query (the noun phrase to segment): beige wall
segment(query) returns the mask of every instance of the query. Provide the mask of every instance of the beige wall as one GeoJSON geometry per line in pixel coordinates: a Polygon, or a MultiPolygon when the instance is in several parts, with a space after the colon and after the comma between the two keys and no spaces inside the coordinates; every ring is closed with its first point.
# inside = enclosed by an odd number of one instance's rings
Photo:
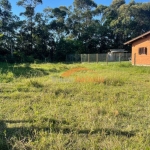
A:
{"type": "Polygon", "coordinates": [[[146,37],[145,37],[142,39],[140,39],[136,41],[132,44],[132,64],[135,65],[150,65],[150,35],[146,37]],[[139,55],[139,48],[140,48],[143,47],[147,47],[147,55],[143,54],[139,55]]]}

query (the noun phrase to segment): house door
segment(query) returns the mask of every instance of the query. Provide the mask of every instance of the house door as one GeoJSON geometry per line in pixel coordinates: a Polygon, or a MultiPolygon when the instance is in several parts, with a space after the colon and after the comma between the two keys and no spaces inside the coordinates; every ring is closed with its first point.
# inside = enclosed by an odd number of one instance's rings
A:
{"type": "Polygon", "coordinates": [[[136,53],[134,53],[134,59],[133,62],[134,60],[134,65],[136,65],[136,53]]]}

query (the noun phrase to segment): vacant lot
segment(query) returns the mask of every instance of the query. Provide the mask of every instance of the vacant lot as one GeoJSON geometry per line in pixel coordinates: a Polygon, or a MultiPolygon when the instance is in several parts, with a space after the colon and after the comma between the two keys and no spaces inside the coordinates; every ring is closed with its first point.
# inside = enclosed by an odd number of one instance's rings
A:
{"type": "Polygon", "coordinates": [[[150,67],[139,67],[131,66],[130,62],[124,62],[120,63],[110,63],[107,65],[106,63],[64,64],[60,63],[56,64],[11,64],[1,63],[0,66],[0,149],[5,150],[9,149],[18,150],[50,150],[63,150],[67,149],[74,150],[117,150],[134,150],[132,149],[141,150],[150,149],[150,74],[150,67]]]}

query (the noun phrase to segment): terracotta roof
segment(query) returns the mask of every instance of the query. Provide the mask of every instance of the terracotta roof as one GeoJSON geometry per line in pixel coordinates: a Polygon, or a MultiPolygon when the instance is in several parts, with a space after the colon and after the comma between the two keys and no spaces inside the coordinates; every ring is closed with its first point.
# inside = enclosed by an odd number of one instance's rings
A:
{"type": "Polygon", "coordinates": [[[128,41],[123,44],[125,45],[130,44],[137,40],[142,38],[150,34],[150,31],[147,32],[135,38],[133,38],[133,39],[128,41]]]}

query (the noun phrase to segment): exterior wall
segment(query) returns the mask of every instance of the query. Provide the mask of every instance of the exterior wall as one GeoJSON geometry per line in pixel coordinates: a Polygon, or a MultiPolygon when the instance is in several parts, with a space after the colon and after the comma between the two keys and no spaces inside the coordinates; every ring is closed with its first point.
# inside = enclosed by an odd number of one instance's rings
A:
{"type": "Polygon", "coordinates": [[[150,65],[150,35],[147,35],[149,36],[140,39],[134,42],[133,41],[132,48],[132,65],[150,65]],[[141,54],[140,56],[139,52],[139,48],[140,48],[143,47],[147,47],[147,55],[145,54],[141,54]]]}

